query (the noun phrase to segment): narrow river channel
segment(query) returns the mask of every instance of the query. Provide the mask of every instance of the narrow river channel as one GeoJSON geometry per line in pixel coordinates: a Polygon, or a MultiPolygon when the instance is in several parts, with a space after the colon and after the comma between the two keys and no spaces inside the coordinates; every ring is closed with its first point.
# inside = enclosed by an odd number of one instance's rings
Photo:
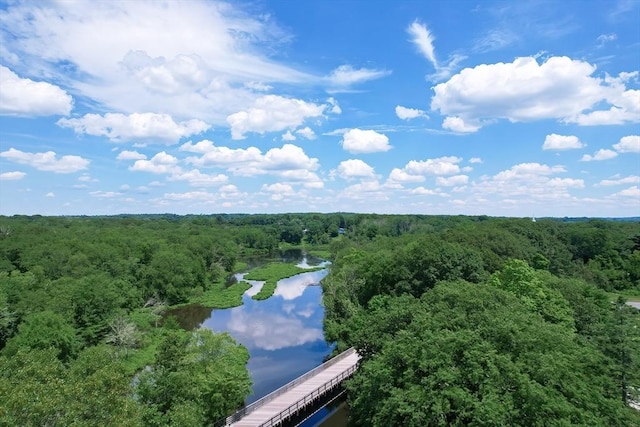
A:
{"type": "Polygon", "coordinates": [[[229,309],[212,311],[210,317],[204,320],[201,326],[220,332],[225,331],[229,333],[249,350],[250,356],[248,367],[254,382],[253,394],[247,397],[247,403],[251,403],[322,363],[323,359],[333,350],[324,340],[323,325],[324,310],[321,304],[321,288],[318,283],[327,273],[327,269],[306,273],[279,281],[274,296],[259,302],[250,297],[259,291],[261,284],[255,284],[243,297],[244,305],[229,309]]]}
{"type": "MultiPolygon", "coordinates": [[[[249,281],[253,286],[243,295],[243,305],[228,309],[207,309],[198,305],[182,307],[171,312],[185,328],[205,327],[217,332],[227,332],[238,342],[242,344],[249,350],[250,357],[248,368],[254,383],[252,393],[245,402],[250,403],[264,396],[322,363],[333,350],[333,346],[325,341],[323,330],[324,307],[322,305],[322,290],[319,282],[329,273],[327,269],[304,273],[279,281],[273,297],[258,302],[250,297],[260,290],[263,282],[249,281]]],[[[303,267],[311,267],[328,264],[319,259],[310,257],[300,251],[288,251],[282,258],[303,267]]],[[[324,409],[322,413],[307,422],[304,426],[318,425],[334,411],[324,409]]],[[[347,423],[329,424],[336,426],[343,426],[347,423]]],[[[236,279],[242,279],[242,275],[238,275],[236,279]]]]}

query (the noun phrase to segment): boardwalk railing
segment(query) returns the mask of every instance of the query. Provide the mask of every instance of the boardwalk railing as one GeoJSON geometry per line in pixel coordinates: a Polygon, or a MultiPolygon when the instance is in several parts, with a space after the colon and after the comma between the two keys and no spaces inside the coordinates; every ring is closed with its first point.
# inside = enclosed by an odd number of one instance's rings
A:
{"type": "Polygon", "coordinates": [[[284,421],[290,418],[316,400],[322,397],[326,393],[336,387],[340,386],[343,380],[347,379],[354,373],[358,366],[352,366],[350,368],[307,395],[296,402],[258,427],[268,427],[279,426],[284,421]]]}
{"type": "Polygon", "coordinates": [[[335,357],[313,369],[260,399],[242,408],[232,415],[226,418],[224,425],[228,425],[239,420],[243,417],[249,414],[266,403],[274,399],[290,390],[294,387],[302,383],[313,376],[347,357],[355,352],[355,348],[350,348],[335,357]]]}

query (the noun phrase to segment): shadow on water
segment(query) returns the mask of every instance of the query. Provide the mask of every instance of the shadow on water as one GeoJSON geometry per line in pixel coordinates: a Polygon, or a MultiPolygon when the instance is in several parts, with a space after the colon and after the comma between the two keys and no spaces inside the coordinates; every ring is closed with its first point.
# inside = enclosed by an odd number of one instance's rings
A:
{"type": "Polygon", "coordinates": [[[271,262],[279,262],[300,264],[304,266],[309,267],[328,264],[326,260],[308,254],[302,249],[287,249],[279,251],[271,256],[261,256],[249,257],[243,261],[247,262],[248,269],[256,268],[271,262]]]}
{"type": "Polygon", "coordinates": [[[165,319],[170,316],[175,317],[181,327],[186,330],[193,330],[200,326],[205,320],[211,316],[211,308],[208,308],[199,304],[192,304],[190,305],[184,306],[172,309],[166,312],[164,316],[165,319]]]}
{"type": "Polygon", "coordinates": [[[300,249],[288,249],[283,251],[282,252],[281,250],[280,255],[282,262],[299,262],[304,256],[304,251],[300,249]]]}
{"type": "Polygon", "coordinates": [[[304,422],[299,426],[304,427],[346,427],[348,424],[348,415],[349,415],[347,403],[342,399],[335,402],[335,403],[324,408],[304,422]]]}

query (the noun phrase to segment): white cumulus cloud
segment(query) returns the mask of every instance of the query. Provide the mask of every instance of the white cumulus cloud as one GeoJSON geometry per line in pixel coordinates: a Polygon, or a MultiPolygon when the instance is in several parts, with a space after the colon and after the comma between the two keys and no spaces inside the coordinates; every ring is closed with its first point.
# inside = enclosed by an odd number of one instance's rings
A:
{"type": "Polygon", "coordinates": [[[424,187],[424,186],[420,186],[409,190],[409,194],[414,195],[420,196],[431,195],[440,195],[443,193],[438,193],[437,191],[430,189],[424,187]]]}
{"type": "Polygon", "coordinates": [[[395,107],[395,112],[398,118],[404,120],[408,120],[420,117],[428,118],[427,114],[423,110],[405,107],[399,105],[395,107]]]}
{"type": "Polygon", "coordinates": [[[292,170],[299,169],[316,170],[319,164],[317,158],[309,158],[301,147],[290,144],[285,144],[280,148],[273,148],[266,152],[261,162],[261,168],[268,170],[292,170]]]}
{"type": "Polygon", "coordinates": [[[204,140],[194,144],[190,142],[183,144],[180,148],[181,151],[193,152],[201,155],[199,158],[194,156],[186,158],[187,162],[191,163],[197,166],[222,167],[231,168],[258,163],[262,160],[263,156],[261,151],[255,147],[249,147],[246,149],[239,148],[235,149],[223,146],[215,146],[212,141],[204,140]]]}
{"type": "Polygon", "coordinates": [[[245,87],[249,88],[255,91],[266,92],[270,91],[273,87],[269,85],[265,84],[261,82],[247,82],[249,83],[245,83],[245,87]]]}
{"type": "Polygon", "coordinates": [[[192,141],[189,141],[180,146],[180,151],[186,151],[196,153],[204,154],[216,150],[217,148],[212,141],[204,139],[194,144],[192,141]]]}
{"type": "Polygon", "coordinates": [[[546,183],[547,187],[567,189],[568,188],[584,188],[584,180],[580,179],[566,178],[562,178],[556,177],[551,179],[546,183]]]}
{"type": "Polygon", "coordinates": [[[606,114],[597,124],[615,124],[640,121],[640,101],[635,91],[626,90],[625,83],[637,73],[622,73],[616,78],[609,77],[601,78],[593,76],[596,67],[584,61],[563,57],[552,57],[539,64],[535,57],[520,57],[509,63],[482,64],[472,68],[465,68],[445,82],[435,85],[431,108],[450,118],[460,119],[460,122],[446,121],[444,127],[461,132],[478,130],[483,124],[499,119],[504,119],[514,122],[554,119],[569,123],[588,124],[590,114],[606,114]],[[604,104],[610,104],[614,112],[599,107],[604,104]]]}
{"type": "Polygon", "coordinates": [[[197,168],[189,171],[174,171],[172,175],[169,177],[169,181],[187,181],[191,186],[198,187],[218,186],[227,183],[228,177],[223,174],[207,174],[200,172],[197,168]]]}
{"type": "Polygon", "coordinates": [[[377,132],[373,130],[364,130],[355,128],[349,130],[344,133],[342,143],[344,149],[349,152],[354,154],[363,153],[386,152],[392,148],[386,135],[377,132]]]}
{"type": "Polygon", "coordinates": [[[570,135],[568,136],[560,135],[553,133],[548,135],[547,135],[543,144],[543,150],[563,150],[578,149],[586,146],[579,140],[577,136],[570,135]]]}
{"type": "Polygon", "coordinates": [[[598,47],[601,47],[608,42],[614,41],[618,38],[616,33],[610,33],[608,34],[602,34],[597,37],[598,47]]]}
{"type": "Polygon", "coordinates": [[[635,198],[640,198],[640,188],[637,186],[633,186],[614,194],[614,196],[630,197],[635,198]]]}
{"type": "Polygon", "coordinates": [[[338,198],[351,199],[351,200],[364,201],[369,204],[372,200],[383,201],[389,200],[389,194],[381,184],[376,180],[366,180],[356,184],[346,187],[338,194],[338,198]]]}
{"type": "Polygon", "coordinates": [[[620,93],[615,93],[610,95],[607,100],[608,103],[613,104],[609,109],[592,111],[569,118],[564,121],[574,123],[585,126],[614,125],[620,125],[628,123],[636,123],[640,121],[640,90],[621,90],[620,93]]]}
{"type": "Polygon", "coordinates": [[[0,115],[34,116],[66,115],[70,114],[73,104],[73,99],[66,91],[55,85],[41,81],[36,81],[26,78],[21,78],[7,67],[0,65],[0,115]]]}
{"type": "Polygon", "coordinates": [[[440,186],[455,186],[466,185],[470,178],[466,175],[455,175],[450,177],[442,177],[440,176],[436,178],[436,184],[440,186]]]}
{"type": "Polygon", "coordinates": [[[271,193],[270,199],[277,201],[282,200],[286,197],[290,197],[295,195],[296,193],[293,188],[290,184],[280,183],[276,183],[269,185],[265,184],[262,186],[262,190],[271,193]]]}
{"type": "Polygon", "coordinates": [[[0,42],[7,57],[18,58],[16,71],[27,77],[45,76],[66,81],[74,91],[114,111],[129,113],[144,111],[160,111],[182,118],[198,118],[209,123],[222,124],[228,115],[249,105],[256,96],[254,82],[261,82],[262,90],[271,83],[302,84],[322,80],[276,60],[270,54],[289,42],[292,37],[265,14],[256,12],[254,7],[232,2],[190,0],[188,8],[178,2],[121,1],[113,2],[11,2],[0,11],[4,36],[0,42]]]}
{"type": "MultiPolygon", "coordinates": [[[[198,169],[186,170],[179,165],[180,161],[179,159],[163,151],[157,154],[149,160],[143,159],[137,160],[128,170],[160,174],[165,174],[169,175],[167,181],[186,181],[190,186],[199,187],[221,186],[228,183],[228,176],[220,173],[216,174],[209,174],[202,172],[198,169]]],[[[212,141],[205,140],[195,145],[197,149],[201,149],[212,141]]],[[[183,145],[188,149],[195,146],[190,142],[183,145]]]]}
{"type": "Polygon", "coordinates": [[[284,133],[281,138],[284,141],[294,141],[297,139],[295,135],[289,130],[286,130],[288,131],[284,133]]]}
{"type": "Polygon", "coordinates": [[[148,157],[147,156],[134,150],[132,151],[126,150],[124,150],[120,152],[116,158],[118,160],[140,160],[145,159],[148,157]]]}
{"type": "Polygon", "coordinates": [[[481,125],[476,123],[472,123],[472,122],[468,120],[466,121],[459,117],[451,116],[447,116],[443,121],[442,127],[450,130],[454,132],[463,133],[471,133],[475,132],[480,129],[481,125]]]}
{"type": "Polygon", "coordinates": [[[122,195],[123,194],[119,192],[105,191],[93,191],[89,193],[89,194],[94,197],[101,198],[113,198],[118,197],[122,195]]]}
{"type": "Polygon", "coordinates": [[[117,113],[108,113],[103,116],[98,114],[87,114],[81,118],[61,119],[57,122],[58,126],[71,128],[78,134],[86,134],[96,136],[105,136],[114,142],[137,140],[143,140],[147,142],[161,142],[165,144],[175,144],[182,138],[201,133],[209,129],[209,125],[202,121],[194,119],[182,122],[176,123],[169,114],[143,113],[135,113],[128,115],[117,113]]]}
{"type": "Polygon", "coordinates": [[[330,113],[335,114],[341,114],[342,112],[341,108],[335,98],[331,97],[327,99],[327,102],[330,108],[328,110],[330,113]]]}
{"type": "Polygon", "coordinates": [[[0,173],[0,180],[19,180],[25,177],[26,173],[19,171],[14,171],[10,172],[0,173]]]}
{"type": "Polygon", "coordinates": [[[413,160],[407,163],[404,170],[410,174],[415,175],[452,175],[460,172],[460,168],[458,165],[462,160],[462,158],[451,156],[439,157],[441,158],[428,159],[424,161],[419,161],[413,160]]]}
{"type": "Polygon", "coordinates": [[[256,147],[234,149],[227,147],[214,145],[212,141],[204,140],[197,143],[187,142],[181,146],[179,150],[202,154],[198,157],[196,156],[186,157],[185,162],[201,167],[222,167],[234,175],[247,176],[253,176],[266,174],[278,176],[292,182],[300,182],[311,188],[321,188],[324,184],[315,172],[319,167],[319,159],[309,157],[302,148],[292,144],[284,144],[281,148],[276,147],[269,150],[264,154],[256,147]]]}
{"type": "Polygon", "coordinates": [[[562,178],[555,175],[568,172],[562,165],[551,166],[534,162],[530,163],[521,163],[513,166],[509,169],[501,171],[493,176],[484,176],[471,184],[474,197],[485,200],[489,197],[497,198],[496,203],[528,203],[533,201],[546,203],[550,203],[562,200],[571,200],[572,197],[568,190],[575,189],[581,189],[585,187],[584,180],[573,178],[562,178]]]}
{"type": "Polygon", "coordinates": [[[97,182],[98,180],[93,178],[88,174],[85,173],[78,177],[78,181],[85,182],[97,182]]]}
{"type": "MultiPolygon", "coordinates": [[[[411,160],[402,168],[394,168],[389,175],[386,185],[392,187],[398,187],[405,183],[416,183],[425,181],[426,177],[435,175],[439,177],[458,174],[462,171],[458,164],[464,159],[453,156],[444,156],[444,157],[422,160],[411,160]]],[[[464,175],[458,175],[449,180],[443,179],[439,180],[439,185],[447,186],[460,185],[468,182],[468,178],[464,175]]]]}
{"type": "Polygon", "coordinates": [[[563,166],[558,165],[554,166],[550,166],[538,163],[521,163],[513,166],[511,169],[498,173],[495,178],[502,181],[507,181],[511,179],[531,179],[537,176],[547,176],[567,171],[563,166]]]}
{"type": "Polygon", "coordinates": [[[163,196],[164,199],[174,201],[199,201],[211,203],[216,200],[216,196],[213,194],[206,191],[191,191],[193,192],[177,193],[165,193],[163,196]]]}
{"type": "Polygon", "coordinates": [[[310,140],[316,139],[316,135],[312,129],[308,127],[304,127],[306,128],[299,129],[295,131],[296,134],[310,140]]]}
{"type": "Polygon", "coordinates": [[[365,162],[359,159],[350,159],[341,162],[335,170],[331,171],[331,176],[338,176],[344,179],[363,178],[370,178],[375,176],[375,172],[373,168],[365,162]]]}
{"type": "Polygon", "coordinates": [[[621,153],[640,153],[640,135],[631,135],[627,136],[621,138],[619,143],[613,145],[613,148],[617,151],[621,153]]]}
{"type": "Polygon", "coordinates": [[[252,106],[245,111],[241,111],[227,116],[227,122],[231,128],[232,139],[244,139],[247,133],[252,132],[263,134],[267,132],[271,132],[284,130],[288,128],[294,128],[303,124],[306,119],[322,117],[325,110],[328,106],[325,103],[320,105],[306,102],[302,100],[283,97],[276,95],[266,95],[255,100],[252,106]]]}
{"type": "Polygon", "coordinates": [[[640,176],[626,176],[628,177],[613,179],[606,179],[599,182],[596,186],[610,186],[630,184],[640,184],[640,176]]]}
{"type": "Polygon", "coordinates": [[[279,183],[275,183],[269,185],[265,184],[261,187],[264,191],[268,191],[274,193],[281,193],[291,195],[295,194],[294,193],[292,186],[288,184],[279,183]]]}
{"type": "Polygon", "coordinates": [[[90,161],[79,156],[71,155],[66,155],[58,158],[55,152],[51,151],[39,153],[31,153],[18,150],[11,147],[8,151],[0,152],[1,157],[16,163],[28,165],[42,171],[48,171],[56,173],[71,173],[86,169],[89,165],[90,161]]]}
{"type": "Polygon", "coordinates": [[[398,183],[410,183],[423,182],[426,178],[422,175],[415,175],[409,174],[405,169],[394,168],[391,172],[387,181],[391,184],[398,183]]]}
{"type": "Polygon", "coordinates": [[[163,151],[158,153],[149,160],[142,159],[135,162],[129,169],[133,171],[137,171],[148,172],[158,174],[163,174],[176,172],[180,170],[179,166],[177,166],[178,162],[177,158],[163,151]]]}
{"type": "Polygon", "coordinates": [[[617,157],[618,153],[615,151],[607,149],[600,149],[593,154],[595,155],[584,154],[580,160],[586,162],[593,161],[599,161],[608,160],[617,157]]]}

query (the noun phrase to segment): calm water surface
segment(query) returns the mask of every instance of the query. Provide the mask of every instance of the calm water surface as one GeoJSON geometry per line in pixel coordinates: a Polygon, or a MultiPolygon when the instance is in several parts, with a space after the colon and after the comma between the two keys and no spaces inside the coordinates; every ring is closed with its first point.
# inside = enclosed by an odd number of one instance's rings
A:
{"type": "MultiPolygon", "coordinates": [[[[257,301],[250,298],[260,290],[263,282],[249,281],[254,286],[245,293],[242,306],[228,309],[209,309],[196,305],[181,308],[170,313],[175,316],[183,327],[191,329],[200,326],[209,328],[216,332],[227,332],[248,349],[250,354],[248,368],[254,382],[253,392],[247,399],[247,404],[255,401],[322,363],[334,348],[325,341],[323,331],[324,308],[321,304],[322,292],[319,283],[329,272],[325,269],[319,271],[304,273],[279,281],[273,296],[266,300],[257,301]]],[[[286,253],[282,260],[296,263],[303,267],[322,265],[320,260],[308,258],[299,252],[286,253]]]]}
{"type": "Polygon", "coordinates": [[[321,304],[321,287],[317,286],[322,278],[327,275],[327,270],[320,270],[315,272],[305,273],[279,281],[273,297],[259,302],[250,298],[260,290],[261,283],[252,282],[254,286],[243,296],[243,305],[235,308],[211,311],[211,316],[200,324],[217,332],[227,331],[249,350],[250,356],[248,368],[254,382],[253,394],[247,397],[247,403],[251,403],[322,363],[324,359],[332,350],[331,346],[325,342],[323,328],[324,309],[321,304]]]}

